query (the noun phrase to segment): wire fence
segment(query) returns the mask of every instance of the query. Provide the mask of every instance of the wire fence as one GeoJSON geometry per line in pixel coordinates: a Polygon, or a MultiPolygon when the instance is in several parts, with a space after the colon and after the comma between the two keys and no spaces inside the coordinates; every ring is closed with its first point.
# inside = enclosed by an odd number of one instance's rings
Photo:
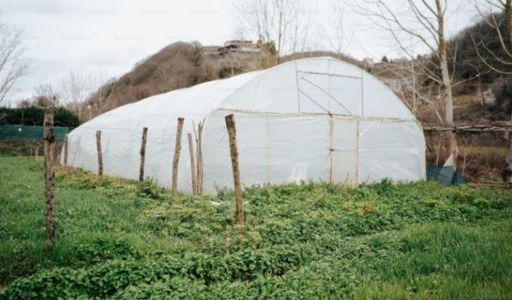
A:
{"type": "MultiPolygon", "coordinates": [[[[14,125],[0,125],[0,141],[18,139],[41,140],[43,137],[43,126],[14,125]]],[[[66,127],[60,127],[56,126],[53,131],[55,138],[59,141],[63,141],[66,134],[70,132],[72,128],[66,127]]]]}
{"type": "MultiPolygon", "coordinates": [[[[459,170],[469,182],[503,182],[503,172],[507,167],[507,163],[506,158],[509,152],[508,132],[457,132],[458,155],[456,164],[459,170]]],[[[448,148],[449,142],[447,133],[442,131],[429,131],[425,133],[427,149],[426,154],[427,165],[435,167],[442,167],[448,159],[449,153],[448,148]]]]}

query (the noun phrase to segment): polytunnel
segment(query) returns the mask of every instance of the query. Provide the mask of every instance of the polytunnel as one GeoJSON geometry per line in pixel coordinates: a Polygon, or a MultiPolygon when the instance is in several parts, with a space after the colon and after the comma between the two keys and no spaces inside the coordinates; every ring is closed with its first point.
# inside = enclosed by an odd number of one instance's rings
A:
{"type": "Polygon", "coordinates": [[[178,172],[178,191],[192,192],[191,165],[187,143],[187,133],[197,134],[197,125],[202,122],[203,191],[212,194],[219,188],[233,187],[228,137],[224,119],[227,114],[235,114],[241,181],[243,186],[309,181],[322,181],[351,184],[368,183],[389,179],[393,181],[417,181],[425,178],[425,143],[421,125],[400,99],[383,83],[357,66],[329,57],[318,57],[290,61],[266,70],[250,72],[226,79],[212,81],[157,95],[111,110],[77,127],[68,136],[68,165],[94,171],[98,168],[95,132],[100,129],[104,174],[126,178],[137,179],[139,174],[141,136],[143,127],[148,127],[145,160],[145,177],[151,177],[161,186],[170,187],[178,117],[184,118],[184,125],[178,172]]]}

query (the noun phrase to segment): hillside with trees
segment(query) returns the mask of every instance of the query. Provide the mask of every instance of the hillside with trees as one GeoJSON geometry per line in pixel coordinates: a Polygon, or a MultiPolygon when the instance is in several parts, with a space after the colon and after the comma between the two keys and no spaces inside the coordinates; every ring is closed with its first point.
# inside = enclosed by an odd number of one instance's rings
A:
{"type": "Polygon", "coordinates": [[[263,52],[252,54],[236,53],[232,52],[224,53],[220,46],[204,47],[198,43],[176,42],[165,47],[153,55],[137,63],[132,70],[116,80],[111,80],[99,88],[83,105],[91,107],[93,116],[122,105],[136,101],[154,95],[212,80],[226,78],[244,72],[259,69],[265,66],[265,59],[270,56],[263,52]]]}

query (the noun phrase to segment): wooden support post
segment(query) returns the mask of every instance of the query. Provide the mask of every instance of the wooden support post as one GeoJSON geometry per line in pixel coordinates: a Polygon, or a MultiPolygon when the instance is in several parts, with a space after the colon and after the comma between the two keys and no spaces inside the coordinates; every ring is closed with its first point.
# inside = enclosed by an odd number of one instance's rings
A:
{"type": "Polygon", "coordinates": [[[328,181],[331,185],[334,182],[333,177],[333,160],[334,152],[333,129],[334,124],[333,123],[333,116],[329,114],[329,128],[328,135],[329,133],[328,141],[329,145],[328,146],[328,181]]]}
{"type": "Polygon", "coordinates": [[[229,114],[225,118],[226,125],[229,137],[229,142],[231,158],[234,185],[235,203],[236,207],[235,218],[237,225],[243,225],[244,219],[243,221],[244,214],[242,198],[240,176],[239,166],[238,159],[238,154],[236,140],[236,130],[234,118],[233,114],[229,114]]]}
{"type": "Polygon", "coordinates": [[[140,163],[139,178],[139,182],[143,182],[144,180],[145,157],[145,151],[146,147],[147,135],[148,128],[144,126],[142,134],[142,139],[140,151],[140,163]]]}
{"type": "Polygon", "coordinates": [[[98,175],[101,176],[103,175],[103,162],[102,155],[101,136],[101,130],[97,130],[99,131],[96,131],[96,142],[97,150],[98,168],[98,175]]]}
{"type": "Polygon", "coordinates": [[[64,139],[63,148],[64,146],[64,156],[63,163],[64,167],[67,167],[68,165],[68,134],[65,134],[64,139]]]}
{"type": "Polygon", "coordinates": [[[202,146],[202,142],[203,122],[199,122],[198,127],[198,131],[196,143],[197,167],[196,175],[197,177],[197,194],[201,195],[203,192],[203,182],[204,176],[203,161],[202,146]]]}
{"type": "Polygon", "coordinates": [[[54,161],[55,139],[53,134],[54,114],[54,108],[51,107],[46,109],[44,117],[44,157],[45,179],[45,200],[46,204],[45,225],[45,248],[51,245],[55,236],[54,217],[53,211],[54,199],[54,161]]]}
{"type": "Polygon", "coordinates": [[[509,131],[508,136],[508,153],[506,157],[506,165],[504,170],[503,171],[503,179],[505,183],[509,184],[510,187],[512,187],[512,131],[509,131]]]}
{"type": "Polygon", "coordinates": [[[195,156],[194,152],[192,134],[188,132],[188,143],[189,147],[190,165],[191,174],[192,192],[195,196],[197,193],[197,184],[196,171],[195,156]]]}
{"type": "Polygon", "coordinates": [[[176,136],[175,147],[172,170],[172,177],[171,188],[170,203],[171,207],[173,205],[176,199],[177,188],[178,176],[179,158],[181,149],[181,144],[182,134],[184,119],[180,117],[178,120],[176,136]]]}

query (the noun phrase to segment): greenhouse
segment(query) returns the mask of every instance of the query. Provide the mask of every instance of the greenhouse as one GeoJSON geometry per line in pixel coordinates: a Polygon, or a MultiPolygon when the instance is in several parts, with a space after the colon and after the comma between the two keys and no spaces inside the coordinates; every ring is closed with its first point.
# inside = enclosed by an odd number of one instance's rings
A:
{"type": "Polygon", "coordinates": [[[178,173],[178,192],[192,192],[191,163],[187,141],[188,134],[198,136],[198,124],[203,123],[201,147],[203,166],[203,189],[205,193],[214,193],[218,188],[232,187],[233,181],[227,131],[224,119],[226,115],[235,114],[241,181],[243,186],[309,181],[321,181],[351,184],[367,183],[389,179],[395,182],[425,180],[425,144],[422,127],[403,102],[383,83],[357,66],[329,57],[318,57],[290,61],[265,70],[246,73],[227,79],[212,81],[150,97],[115,109],[88,121],[71,132],[68,138],[68,165],[94,171],[98,169],[96,131],[101,130],[101,145],[105,175],[137,179],[139,174],[142,128],[148,128],[145,155],[145,178],[151,177],[160,185],[169,187],[171,183],[173,157],[175,150],[177,118],[184,117],[184,123],[178,173]]]}

